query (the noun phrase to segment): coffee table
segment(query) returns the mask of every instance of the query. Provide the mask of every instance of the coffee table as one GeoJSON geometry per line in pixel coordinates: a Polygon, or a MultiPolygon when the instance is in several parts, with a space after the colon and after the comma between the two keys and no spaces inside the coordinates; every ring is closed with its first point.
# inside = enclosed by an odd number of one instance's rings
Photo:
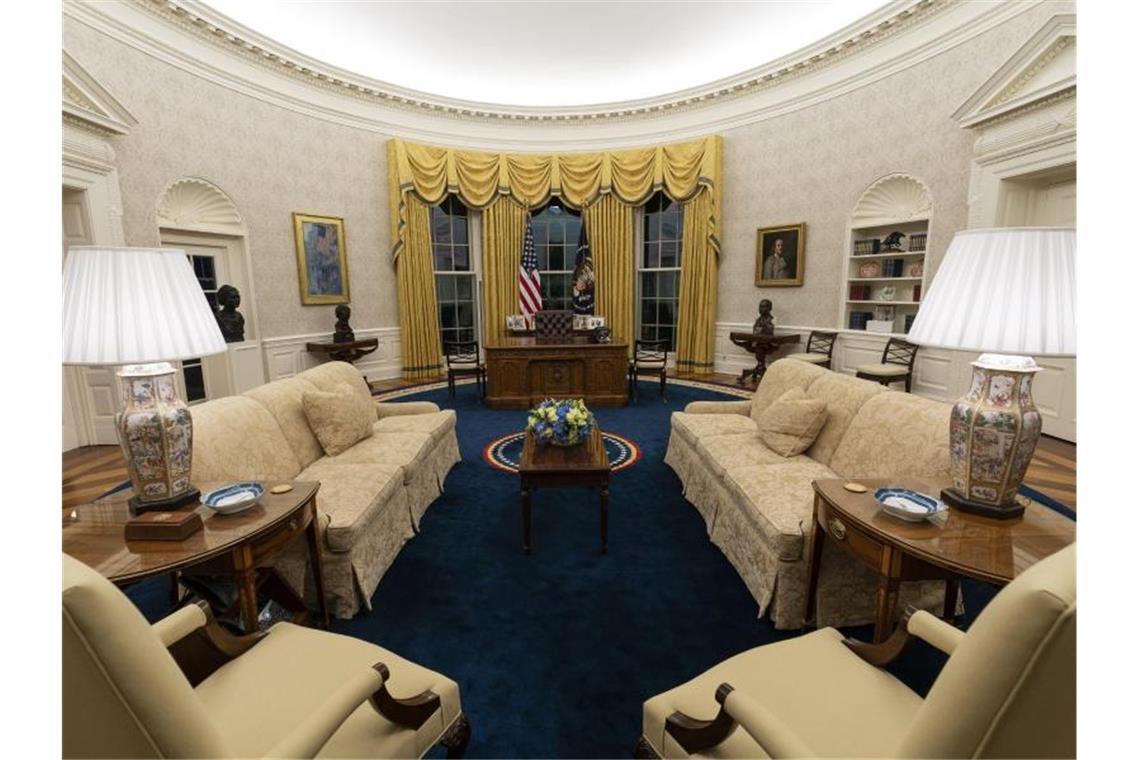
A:
{"type": "Polygon", "coordinates": [[[814,622],[816,598],[824,538],[828,538],[879,575],[874,641],[879,642],[888,636],[901,581],[944,580],[947,586],[943,617],[950,620],[956,608],[959,580],[964,577],[1004,585],[1033,564],[1076,541],[1076,522],[1029,499],[1022,518],[1001,520],[963,512],[951,507],[945,516],[945,524],[905,522],[883,513],[873,494],[880,487],[901,487],[928,494],[938,494],[947,484],[910,478],[854,479],[868,490],[864,493],[854,493],[843,488],[848,479],[814,480],[815,502],[805,620],[814,622]]]}
{"type": "Polygon", "coordinates": [[[598,488],[600,493],[601,550],[604,555],[608,550],[608,488],[611,469],[600,429],[595,425],[587,441],[573,448],[538,444],[530,431],[526,433],[519,469],[521,488],[523,535],[523,550],[528,556],[531,552],[532,493],[540,487],[581,487],[598,488]]]}
{"type": "MultiPolygon", "coordinates": [[[[280,483],[261,483],[267,489],[258,505],[235,515],[219,515],[201,504],[186,506],[183,510],[198,510],[205,527],[181,541],[124,539],[124,526],[131,515],[127,501],[133,493],[130,488],[63,514],[63,552],[85,563],[120,587],[153,576],[187,571],[207,575],[227,575],[235,578],[244,630],[248,633],[258,630],[258,587],[269,593],[301,622],[307,620],[307,609],[303,601],[270,567],[278,552],[304,532],[314,577],[321,615],[327,627],[328,616],[320,554],[316,494],[321,484],[314,482],[292,482],[293,490],[283,494],[271,494],[269,488],[280,483]]],[[[203,494],[228,483],[198,483],[203,494]]]]}

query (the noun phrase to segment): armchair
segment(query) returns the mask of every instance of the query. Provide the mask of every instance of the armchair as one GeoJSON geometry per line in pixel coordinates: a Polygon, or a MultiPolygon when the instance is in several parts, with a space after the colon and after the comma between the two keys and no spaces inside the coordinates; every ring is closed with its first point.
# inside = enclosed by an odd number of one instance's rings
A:
{"type": "Polygon", "coordinates": [[[461,756],[470,733],[455,682],[364,641],[284,623],[249,636],[234,636],[217,624],[204,604],[183,608],[152,627],[114,585],[87,566],[64,554],[62,605],[63,757],[421,757],[436,744],[447,746],[449,758],[461,756]],[[392,689],[415,696],[397,699],[388,689],[392,689]]]}
{"type": "Polygon", "coordinates": [[[643,733],[635,753],[637,757],[907,757],[1076,757],[1076,603],[1075,546],[1070,546],[1027,570],[993,599],[966,633],[925,612],[907,612],[892,636],[878,645],[845,639],[833,628],[824,628],[800,637],[752,649],[723,662],[688,683],[650,699],[644,704],[643,733]],[[882,669],[917,638],[951,655],[925,700],[882,669]],[[712,719],[691,718],[715,711],[712,719]]]}

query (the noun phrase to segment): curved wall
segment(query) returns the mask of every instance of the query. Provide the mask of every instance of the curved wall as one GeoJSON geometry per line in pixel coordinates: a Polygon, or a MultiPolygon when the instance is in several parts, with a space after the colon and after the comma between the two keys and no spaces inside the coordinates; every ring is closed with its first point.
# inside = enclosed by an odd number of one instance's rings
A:
{"type": "MultiPolygon", "coordinates": [[[[333,322],[332,307],[300,306],[290,213],[296,211],[345,217],[355,329],[396,326],[395,281],[389,254],[384,140],[392,134],[428,142],[518,150],[522,144],[606,147],[646,144],[687,134],[720,133],[725,139],[725,184],[718,322],[751,324],[758,299],[773,298],[778,323],[834,327],[838,322],[843,249],[848,214],[863,190],[876,178],[897,170],[919,176],[931,190],[934,203],[928,266],[936,266],[953,232],[966,226],[972,135],[950,119],[954,110],[1054,13],[1073,11],[1070,3],[1022,4],[978,33],[953,44],[943,39],[935,54],[927,44],[926,57],[824,99],[793,103],[743,116],[719,101],[656,123],[616,119],[590,126],[502,124],[491,130],[482,122],[438,118],[419,132],[394,118],[390,130],[377,116],[366,123],[293,101],[271,104],[264,96],[220,83],[220,76],[194,74],[135,40],[130,30],[102,31],[65,13],[64,48],[127,107],[138,122],[127,136],[111,138],[121,181],[126,242],[135,246],[158,243],[156,204],[165,187],[179,177],[200,176],[221,187],[234,201],[246,221],[262,338],[330,332],[333,322]],[[757,289],[753,285],[756,228],[800,220],[807,223],[805,285],[801,288],[757,289]]],[[[332,96],[313,88],[313,101],[332,96]]]]}

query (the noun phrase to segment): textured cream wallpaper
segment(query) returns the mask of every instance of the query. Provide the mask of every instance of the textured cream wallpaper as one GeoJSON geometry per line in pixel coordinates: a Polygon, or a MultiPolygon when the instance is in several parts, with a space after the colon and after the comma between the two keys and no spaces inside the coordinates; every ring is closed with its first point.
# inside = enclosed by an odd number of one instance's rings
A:
{"type": "Polygon", "coordinates": [[[950,115],[1059,8],[1045,4],[924,63],[827,102],[783,116],[725,132],[724,228],[718,299],[718,321],[752,323],[760,298],[771,298],[777,324],[836,327],[841,317],[840,296],[847,217],[862,193],[875,179],[895,171],[909,172],[926,183],[934,200],[927,267],[936,267],[955,231],[966,227],[973,134],[957,125],[950,115]],[[753,285],[757,228],[806,221],[805,274],[803,287],[758,288],[753,285]]]}
{"type": "MultiPolygon", "coordinates": [[[[784,116],[725,132],[725,185],[718,321],[752,323],[759,298],[772,298],[777,323],[835,327],[839,320],[846,218],[864,188],[884,174],[901,170],[919,177],[931,189],[934,205],[928,266],[936,266],[954,232],[966,226],[972,135],[950,120],[952,112],[1059,8],[1049,2],[931,60],[860,90],[784,116]],[[756,228],[799,221],[807,222],[805,286],[757,289],[753,284],[756,228]]],[[[183,176],[204,176],[228,193],[246,219],[263,337],[332,331],[334,307],[300,306],[290,212],[299,211],[345,217],[355,328],[397,326],[394,273],[390,262],[386,190],[385,135],[345,127],[282,109],[189,75],[65,17],[64,47],[123,103],[139,121],[129,136],[112,140],[118,156],[128,244],[156,244],[155,205],[166,185],[183,176]]]]}
{"type": "Polygon", "coordinates": [[[388,229],[385,135],[341,126],[276,107],[183,72],[65,17],[63,46],[130,111],[139,123],[127,136],[110,140],[117,154],[124,208],[124,232],[128,245],[157,245],[156,203],[168,184],[184,176],[201,176],[216,184],[232,198],[246,223],[262,338],[333,331],[335,306],[301,306],[291,216],[294,211],[339,216],[345,219],[354,329],[394,326],[398,323],[388,229]]]}

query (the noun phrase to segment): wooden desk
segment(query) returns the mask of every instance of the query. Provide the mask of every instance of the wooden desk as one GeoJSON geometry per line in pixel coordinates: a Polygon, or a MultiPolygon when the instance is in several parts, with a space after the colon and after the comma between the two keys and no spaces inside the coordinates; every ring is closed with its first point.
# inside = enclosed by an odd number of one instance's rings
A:
{"type": "Polygon", "coordinates": [[[628,346],[624,343],[596,344],[584,338],[576,337],[555,342],[544,342],[532,337],[506,337],[498,344],[485,346],[487,377],[486,405],[493,408],[529,408],[547,398],[582,398],[590,406],[621,406],[629,403],[626,376],[628,361],[628,346]]]}
{"type": "Polygon", "coordinates": [[[756,334],[751,332],[732,331],[729,336],[731,343],[743,348],[756,357],[756,365],[751,370],[747,369],[743,370],[737,381],[738,386],[745,386],[745,378],[750,375],[753,387],[757,384],[766,371],[766,357],[777,350],[781,345],[798,343],[801,339],[797,333],[778,333],[771,335],[756,334]]]}
{"type": "MultiPolygon", "coordinates": [[[[201,505],[185,507],[198,510],[205,527],[182,541],[158,540],[125,540],[123,527],[130,516],[128,501],[133,492],[127,488],[100,501],[63,512],[63,551],[86,564],[120,587],[149,577],[183,571],[234,576],[238,590],[240,611],[246,633],[258,630],[257,587],[268,583],[282,597],[279,601],[301,621],[306,616],[304,602],[274,574],[257,571],[269,568],[275,555],[295,538],[305,533],[322,617],[327,626],[328,618],[319,546],[317,501],[318,482],[293,482],[294,489],[284,494],[270,494],[268,488],[278,483],[261,483],[267,489],[258,505],[235,515],[220,515],[201,505]]],[[[197,483],[204,493],[225,483],[197,483]]]]}
{"type": "Polygon", "coordinates": [[[828,537],[857,560],[879,574],[874,641],[881,641],[887,637],[897,601],[899,583],[914,580],[946,580],[947,590],[943,616],[950,620],[956,607],[959,579],[963,577],[1004,585],[1032,565],[1075,541],[1076,523],[1038,503],[1029,501],[1022,518],[1001,520],[975,515],[950,507],[944,524],[938,525],[928,521],[910,523],[885,515],[872,494],[880,487],[895,486],[935,495],[946,485],[909,478],[855,480],[868,488],[866,493],[854,493],[842,488],[847,479],[814,480],[815,495],[814,521],[809,570],[809,585],[805,620],[813,621],[824,537],[828,537]]]}
{"type": "Polygon", "coordinates": [[[538,445],[531,433],[527,431],[519,468],[521,487],[523,533],[523,547],[526,554],[531,554],[531,516],[533,491],[540,487],[587,487],[600,489],[600,518],[601,550],[604,555],[608,550],[608,486],[611,469],[600,429],[595,425],[587,441],[575,447],[561,447],[553,445],[538,445]]]}

